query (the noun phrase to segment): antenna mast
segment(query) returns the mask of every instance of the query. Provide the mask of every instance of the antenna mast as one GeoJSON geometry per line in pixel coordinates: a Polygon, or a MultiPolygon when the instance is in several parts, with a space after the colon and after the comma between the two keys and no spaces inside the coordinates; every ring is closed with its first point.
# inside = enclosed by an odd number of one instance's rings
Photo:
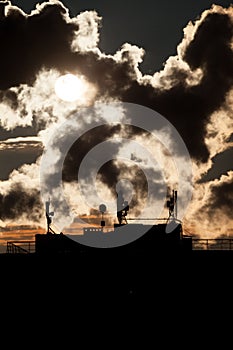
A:
{"type": "Polygon", "coordinates": [[[46,215],[47,225],[47,234],[50,233],[51,229],[50,228],[51,222],[52,224],[52,218],[50,217],[54,216],[54,212],[50,212],[50,197],[49,200],[45,202],[46,215]]]}
{"type": "Polygon", "coordinates": [[[167,207],[169,211],[169,220],[170,218],[177,219],[177,212],[178,214],[177,205],[177,190],[172,190],[172,194],[168,197],[167,202],[167,207]]]}

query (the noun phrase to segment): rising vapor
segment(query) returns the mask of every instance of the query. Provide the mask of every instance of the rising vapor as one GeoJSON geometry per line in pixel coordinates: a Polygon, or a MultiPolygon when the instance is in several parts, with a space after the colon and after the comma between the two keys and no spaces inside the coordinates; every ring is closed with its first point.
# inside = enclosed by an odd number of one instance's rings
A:
{"type": "MultiPolygon", "coordinates": [[[[0,38],[2,47],[0,59],[0,135],[2,142],[10,138],[31,136],[38,137],[45,150],[51,137],[62,124],[81,111],[83,107],[91,108],[99,103],[124,102],[142,105],[160,113],[176,128],[186,145],[193,161],[194,193],[186,218],[193,231],[204,235],[203,228],[213,235],[225,233],[227,217],[228,227],[233,228],[232,215],[227,208],[233,200],[232,181],[232,168],[217,179],[205,177],[213,167],[217,155],[232,150],[232,143],[228,142],[233,130],[232,114],[233,78],[233,7],[225,8],[213,5],[211,9],[204,11],[196,21],[188,23],[184,31],[184,38],[177,48],[177,55],[169,58],[160,72],[156,72],[152,75],[143,75],[138,66],[143,60],[145,49],[125,42],[114,55],[107,55],[98,48],[101,17],[96,11],[85,11],[72,18],[62,2],[53,0],[37,5],[36,9],[27,14],[7,1],[0,1],[0,38]],[[59,76],[68,72],[84,76],[89,86],[89,92],[84,106],[78,102],[66,103],[58,98],[54,91],[54,83],[59,76]],[[16,57],[21,66],[15,64],[16,57]]],[[[28,220],[28,213],[34,213],[30,217],[43,224],[43,205],[39,198],[39,175],[40,157],[37,162],[12,171],[8,180],[0,182],[0,219],[5,222],[16,220],[28,220]],[[25,187],[28,180],[31,185],[25,187]]],[[[64,164],[63,179],[71,196],[75,186],[76,173],[84,156],[97,144],[111,138],[108,143],[117,159],[120,153],[120,147],[113,139],[119,135],[135,139],[139,142],[147,140],[147,147],[156,150],[156,146],[149,137],[145,137],[145,131],[137,128],[128,129],[119,124],[112,127],[108,125],[83,135],[71,148],[64,164]]],[[[125,166],[117,162],[111,161],[101,168],[98,177],[99,184],[113,196],[115,186],[122,175],[133,178],[139,163],[125,166]]],[[[142,174],[138,177],[139,185],[134,184],[134,189],[138,195],[132,199],[136,214],[139,209],[139,197],[144,198],[147,190],[144,178],[142,174]]],[[[80,133],[89,122],[87,115],[78,120],[80,133]]],[[[59,141],[65,142],[72,132],[72,124],[69,129],[65,130],[59,141]]],[[[151,176],[155,177],[161,187],[160,176],[156,169],[151,169],[151,176]]],[[[60,159],[59,144],[54,144],[54,156],[60,159]]],[[[103,115],[97,115],[97,119],[105,121],[103,115]]],[[[182,156],[177,149],[178,158],[182,156]]],[[[167,181],[172,184],[172,178],[167,181]]]]}

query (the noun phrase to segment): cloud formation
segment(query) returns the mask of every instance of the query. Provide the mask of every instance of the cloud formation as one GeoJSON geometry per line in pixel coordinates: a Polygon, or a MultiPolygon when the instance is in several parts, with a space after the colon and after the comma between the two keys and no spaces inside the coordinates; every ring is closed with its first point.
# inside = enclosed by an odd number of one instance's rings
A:
{"type": "MultiPolygon", "coordinates": [[[[138,66],[142,62],[145,49],[125,42],[114,55],[107,55],[98,48],[101,16],[94,11],[86,11],[71,18],[69,12],[61,2],[53,0],[39,5],[29,15],[9,2],[0,2],[0,38],[1,46],[0,67],[0,136],[2,141],[12,137],[39,136],[45,148],[54,131],[82,107],[78,101],[68,104],[58,99],[54,92],[54,83],[59,75],[69,72],[84,77],[89,85],[89,96],[86,102],[88,107],[100,102],[110,102],[115,101],[135,103],[157,111],[173,124],[183,139],[192,158],[194,168],[195,192],[189,215],[190,220],[195,221],[200,208],[203,208],[203,218],[207,220],[210,211],[207,206],[206,197],[211,208],[222,210],[227,214],[228,196],[222,195],[221,188],[231,192],[231,167],[224,178],[220,176],[217,183],[215,178],[207,178],[205,186],[208,196],[202,196],[204,188],[202,183],[206,175],[211,169],[218,154],[228,152],[227,142],[232,134],[232,116],[233,54],[232,50],[233,24],[233,7],[225,8],[214,5],[208,10],[204,11],[194,23],[190,22],[184,30],[184,38],[177,48],[177,55],[169,58],[164,65],[164,69],[152,75],[143,75],[138,66]]],[[[80,163],[87,152],[108,137],[113,138],[124,131],[121,125],[111,127],[107,125],[82,136],[72,147],[66,160],[63,174],[65,182],[72,182],[80,163]]],[[[38,198],[37,188],[28,190],[10,176],[6,186],[2,183],[5,192],[0,195],[1,220],[20,216],[16,209],[9,209],[9,216],[7,213],[9,200],[13,197],[23,199],[22,211],[26,210],[27,202],[31,210],[33,206],[37,213],[38,200],[30,201],[31,194],[38,198]]],[[[99,180],[110,188],[114,187],[124,169],[115,162],[110,162],[101,169],[99,180]]],[[[144,131],[133,127],[127,134],[128,138],[146,137],[144,131]]],[[[119,147],[112,142],[115,156],[119,155],[119,147]]],[[[89,121],[80,119],[80,130],[89,121]]],[[[35,178],[39,176],[38,166],[33,168],[35,178]]],[[[136,171],[134,165],[127,173],[132,174],[136,171]]],[[[145,196],[146,190],[140,196],[145,196]]],[[[143,176],[140,183],[144,183],[143,176]]],[[[133,201],[138,204],[138,199],[133,201]]]]}

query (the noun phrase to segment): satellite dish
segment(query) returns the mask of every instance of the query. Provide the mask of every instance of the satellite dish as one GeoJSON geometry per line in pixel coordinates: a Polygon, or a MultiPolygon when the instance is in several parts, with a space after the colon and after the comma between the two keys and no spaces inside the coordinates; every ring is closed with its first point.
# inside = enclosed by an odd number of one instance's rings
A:
{"type": "Polygon", "coordinates": [[[107,209],[105,204],[100,204],[99,207],[99,211],[102,213],[106,212],[106,208],[107,209]]]}

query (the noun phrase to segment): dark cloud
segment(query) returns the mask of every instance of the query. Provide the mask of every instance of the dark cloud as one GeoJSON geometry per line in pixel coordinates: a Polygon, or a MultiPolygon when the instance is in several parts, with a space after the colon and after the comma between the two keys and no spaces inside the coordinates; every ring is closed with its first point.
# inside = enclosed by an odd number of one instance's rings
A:
{"type": "Polygon", "coordinates": [[[16,92],[9,90],[5,90],[7,91],[0,91],[0,100],[5,102],[11,109],[15,110],[17,109],[19,105],[17,96],[16,92]]]}
{"type": "Polygon", "coordinates": [[[121,99],[123,97],[123,93],[129,89],[133,81],[136,81],[136,75],[135,70],[130,61],[117,62],[111,57],[101,57],[96,53],[92,52],[84,53],[79,53],[77,52],[72,54],[67,63],[66,67],[71,69],[73,71],[77,71],[84,75],[88,80],[98,87],[98,93],[97,98],[113,97],[121,99]]]}
{"type": "Polygon", "coordinates": [[[45,128],[46,122],[43,120],[39,120],[35,117],[37,116],[33,116],[31,124],[31,126],[18,126],[16,127],[12,130],[7,130],[0,125],[0,141],[4,141],[8,139],[20,137],[35,136],[37,136],[39,131],[46,129],[45,128]]]}
{"type": "MultiPolygon", "coordinates": [[[[114,143],[109,142],[107,145],[106,153],[110,150],[111,160],[106,162],[98,169],[95,168],[95,159],[91,159],[90,168],[86,169],[85,180],[87,180],[89,176],[92,176],[92,169],[96,170],[97,178],[111,190],[112,194],[116,197],[117,194],[116,189],[118,182],[122,179],[128,179],[132,185],[133,195],[130,206],[134,211],[138,215],[146,202],[148,194],[148,181],[142,168],[137,164],[132,164],[128,162],[116,161],[119,146],[115,147],[114,143]]],[[[137,127],[129,125],[122,129],[120,125],[111,126],[109,125],[103,125],[90,130],[81,136],[71,147],[63,163],[63,181],[70,182],[77,182],[79,167],[84,157],[97,145],[110,139],[115,135],[120,137],[133,138],[134,135],[143,133],[144,131],[137,127]]],[[[150,179],[154,179],[150,185],[154,198],[161,199],[163,196],[162,191],[164,189],[160,182],[162,180],[161,173],[152,169],[146,169],[150,179]]],[[[126,193],[128,189],[124,188],[124,193],[126,193]]]]}
{"type": "Polygon", "coordinates": [[[232,22],[227,14],[215,13],[209,13],[198,28],[194,38],[188,46],[184,55],[184,59],[192,69],[202,68],[204,74],[203,79],[198,86],[190,87],[185,83],[185,72],[178,68],[174,68],[170,77],[176,83],[168,91],[155,89],[150,85],[140,85],[137,81],[135,71],[130,58],[125,56],[123,62],[117,62],[111,57],[100,57],[95,53],[91,52],[85,53],[72,52],[70,46],[74,35],[74,31],[78,28],[73,24],[67,23],[63,16],[65,11],[63,7],[57,4],[48,4],[37,14],[26,17],[18,10],[12,10],[8,15],[0,21],[0,36],[3,53],[0,58],[0,71],[1,77],[0,88],[5,89],[23,82],[28,83],[34,79],[37,72],[43,67],[54,67],[60,69],[77,69],[91,81],[98,86],[100,96],[106,95],[119,98],[127,102],[133,102],[147,106],[159,112],[171,121],[183,138],[192,156],[198,160],[207,161],[209,154],[203,138],[206,134],[205,127],[211,113],[221,106],[229,89],[232,85],[233,61],[232,52],[230,48],[230,41],[232,37],[232,22]],[[15,56],[21,64],[20,68],[15,63],[15,56]]]}
{"type": "Polygon", "coordinates": [[[21,166],[25,164],[30,164],[35,163],[39,156],[41,156],[43,151],[40,146],[37,142],[31,142],[27,144],[24,143],[21,147],[19,143],[11,144],[10,147],[0,150],[0,161],[1,167],[0,178],[0,182],[8,179],[10,174],[14,169],[18,169],[21,166]]]}
{"type": "Polygon", "coordinates": [[[193,40],[189,44],[184,55],[184,59],[190,66],[193,69],[201,68],[203,72],[203,77],[199,84],[194,86],[188,86],[185,81],[184,71],[176,67],[173,69],[172,76],[174,84],[169,90],[163,90],[153,89],[151,85],[141,86],[138,82],[134,81],[130,87],[123,95],[123,100],[145,105],[157,111],[167,118],[177,129],[184,141],[192,157],[199,161],[207,161],[209,156],[209,152],[205,143],[206,129],[206,125],[209,121],[210,114],[219,109],[224,102],[227,94],[232,86],[233,82],[233,55],[230,46],[233,30],[232,22],[229,16],[216,13],[209,13],[198,28],[193,40]]]}
{"type": "MultiPolygon", "coordinates": [[[[129,140],[134,138],[137,134],[141,135],[150,136],[146,131],[138,127],[131,125],[124,125],[124,128],[119,124],[113,126],[105,124],[94,128],[80,136],[73,144],[69,150],[64,160],[62,177],[64,181],[69,182],[77,181],[77,176],[80,165],[83,159],[94,147],[103,142],[108,141],[106,152],[110,152],[111,159],[116,159],[119,151],[119,145],[115,145],[114,141],[110,140],[115,136],[125,138],[129,140]]],[[[126,171],[123,171],[123,164],[121,168],[113,160],[107,163],[99,170],[100,179],[114,191],[116,184],[120,179],[122,172],[126,175],[126,171]]],[[[85,176],[87,177],[91,174],[92,168],[89,168],[85,176]]],[[[62,151],[63,144],[59,138],[59,145],[62,151]]],[[[95,169],[95,158],[90,165],[95,169]]],[[[64,135],[65,139],[70,137],[68,135],[64,135]]],[[[144,187],[141,182],[142,192],[144,187]]],[[[101,154],[98,155],[101,159],[101,154]]]]}
{"type": "MultiPolygon", "coordinates": [[[[2,48],[0,59],[0,88],[5,89],[23,82],[31,83],[41,67],[52,67],[62,70],[78,71],[98,87],[98,97],[115,97],[123,101],[137,103],[153,109],[160,113],[174,125],[183,139],[192,157],[198,161],[206,162],[210,154],[205,143],[206,128],[210,115],[223,104],[227,93],[232,85],[233,80],[233,57],[230,45],[233,31],[230,17],[226,14],[210,12],[202,21],[197,29],[193,39],[188,45],[183,58],[189,65],[193,69],[201,68],[204,76],[198,85],[190,86],[186,84],[187,73],[177,65],[170,71],[168,79],[173,82],[171,88],[166,90],[152,87],[150,83],[141,85],[138,81],[131,56],[124,51],[124,56],[120,62],[109,56],[105,57],[93,52],[72,52],[71,43],[74,36],[74,32],[78,28],[72,23],[67,23],[64,17],[64,8],[58,4],[47,4],[39,13],[25,17],[19,10],[13,10],[4,18],[0,22],[0,37],[2,48]],[[20,66],[16,64],[16,56],[20,66]]],[[[11,96],[16,106],[15,96],[11,96]]]]}
{"type": "MultiPolygon", "coordinates": [[[[123,179],[129,181],[132,186],[132,191],[133,195],[130,203],[130,208],[134,210],[134,214],[139,215],[145,204],[148,198],[148,186],[150,185],[150,195],[153,195],[153,198],[160,200],[164,197],[164,189],[163,180],[161,172],[154,169],[150,168],[145,169],[142,164],[136,164],[139,162],[136,160],[133,165],[131,162],[116,161],[114,159],[104,164],[99,170],[97,178],[98,178],[111,189],[113,195],[116,196],[118,191],[116,191],[118,182],[123,179]],[[149,179],[150,184],[148,182],[149,179]]],[[[127,194],[127,185],[121,184],[122,192],[127,194]]],[[[132,131],[133,127],[130,127],[131,132],[132,131]]],[[[136,128],[138,132],[141,129],[136,128]]]]}
{"type": "MultiPolygon", "coordinates": [[[[63,164],[63,168],[62,175],[63,181],[70,182],[77,181],[78,170],[83,159],[91,149],[97,145],[109,139],[115,134],[117,135],[121,129],[121,125],[117,125],[113,126],[109,125],[102,125],[97,127],[96,127],[85,133],[73,143],[67,154],[63,164]]],[[[62,150],[62,144],[60,139],[59,144],[62,150]]],[[[65,135],[65,139],[70,136],[65,135]]],[[[117,154],[117,149],[115,149],[115,154],[117,154]]],[[[90,167],[89,171],[90,173],[92,169],[90,167]]],[[[114,170],[118,173],[117,169],[114,170]]],[[[93,162],[94,165],[94,159],[93,162]]],[[[111,176],[108,177],[111,178],[111,176]]]]}
{"type": "Polygon", "coordinates": [[[232,74],[232,51],[230,46],[233,33],[232,21],[229,15],[220,13],[209,13],[204,20],[199,26],[185,53],[184,58],[193,70],[202,66],[206,74],[204,80],[208,79],[217,86],[219,82],[227,88],[229,88],[232,83],[232,75],[229,76],[230,71],[232,74]]]}
{"type": "Polygon", "coordinates": [[[203,104],[204,104],[203,97],[200,92],[194,90],[196,88],[188,88],[182,80],[177,82],[177,85],[173,87],[168,91],[161,91],[153,88],[149,85],[143,86],[136,82],[123,95],[124,101],[141,104],[150,108],[158,112],[170,121],[177,130],[184,141],[192,157],[196,160],[206,162],[209,156],[209,152],[206,146],[205,141],[206,130],[205,127],[209,117],[209,113],[205,112],[203,104]]]}
{"type": "MultiPolygon", "coordinates": [[[[179,65],[170,66],[168,72],[164,71],[164,76],[160,79],[161,87],[153,87],[150,82],[141,82],[138,78],[136,66],[131,54],[125,48],[120,60],[112,56],[106,56],[97,51],[80,52],[72,50],[71,45],[78,27],[74,22],[69,22],[65,17],[66,9],[60,4],[48,3],[32,15],[26,15],[17,8],[10,8],[7,17],[4,13],[4,5],[0,5],[0,41],[1,45],[0,70],[0,99],[15,111],[19,106],[18,95],[8,88],[18,86],[23,83],[31,85],[42,68],[54,68],[62,72],[78,72],[97,87],[97,98],[107,101],[115,98],[125,102],[130,102],[148,107],[160,113],[172,123],[183,139],[193,159],[199,162],[208,162],[210,154],[205,142],[206,132],[206,126],[210,119],[211,114],[223,106],[227,95],[233,84],[233,58],[231,46],[233,31],[232,21],[229,14],[210,11],[201,20],[192,40],[187,45],[182,58],[193,71],[200,69],[204,75],[196,85],[187,84],[187,79],[190,74],[179,65]]],[[[93,147],[119,133],[122,129],[120,125],[113,127],[106,125],[91,130],[79,138],[70,149],[64,163],[63,172],[63,180],[69,182],[76,181],[79,166],[85,156],[93,147]]],[[[38,190],[28,193],[25,188],[19,185],[15,185],[6,196],[0,195],[1,218],[15,219],[24,210],[29,215],[33,207],[36,214],[39,203],[38,190]]],[[[107,163],[101,168],[99,175],[102,181],[110,188],[114,188],[121,175],[128,173],[135,182],[136,190],[143,199],[147,192],[145,177],[140,172],[138,166],[126,167],[113,161],[107,163]]],[[[42,121],[38,111],[38,116],[34,116],[31,128],[16,127],[12,132],[4,130],[3,125],[0,130],[0,136],[2,140],[14,136],[22,136],[37,135],[38,131],[47,128],[48,124],[42,121]]],[[[212,207],[225,209],[230,203],[232,188],[231,184],[224,184],[212,188],[212,207]]],[[[124,131],[129,138],[145,132],[139,129],[128,127],[124,131]]],[[[117,156],[117,148],[112,144],[113,150],[117,156]]],[[[133,205],[138,206],[136,197],[133,205]]],[[[62,148],[62,139],[58,143],[62,148]]]]}
{"type": "Polygon", "coordinates": [[[146,204],[148,193],[148,184],[146,176],[143,170],[136,164],[126,164],[122,162],[118,162],[111,160],[103,165],[99,170],[97,178],[101,180],[104,183],[111,189],[113,195],[117,200],[117,194],[120,190],[124,195],[124,199],[126,200],[130,199],[126,195],[133,195],[129,203],[130,208],[130,212],[134,215],[138,216],[143,209],[146,204]],[[124,183],[120,185],[119,189],[119,183],[117,182],[124,178],[124,181],[129,181],[132,187],[132,192],[128,193],[127,188],[124,183]]]}
{"type": "Polygon", "coordinates": [[[227,172],[233,169],[233,148],[230,148],[226,150],[225,151],[218,154],[214,157],[212,159],[213,163],[211,169],[203,176],[199,182],[200,183],[207,182],[211,181],[215,179],[220,179],[221,175],[225,174],[227,176],[227,172]]]}
{"type": "Polygon", "coordinates": [[[233,142],[233,132],[227,140],[227,142],[233,142]]]}
{"type": "Polygon", "coordinates": [[[93,53],[79,55],[77,62],[80,70],[93,82],[98,86],[99,96],[107,96],[116,97],[125,102],[130,102],[140,104],[148,107],[158,112],[168,119],[177,129],[184,141],[192,157],[198,161],[205,162],[209,159],[209,152],[205,143],[206,131],[206,125],[209,121],[210,115],[221,107],[225,100],[226,95],[231,87],[233,82],[233,57],[230,45],[232,38],[233,29],[231,20],[228,15],[224,15],[219,13],[209,13],[198,28],[193,40],[189,44],[184,55],[184,59],[193,70],[200,68],[203,72],[203,77],[198,85],[191,86],[186,83],[187,73],[177,65],[177,67],[173,67],[168,77],[163,79],[170,79],[173,83],[171,88],[166,90],[152,87],[149,82],[147,85],[141,84],[137,81],[135,71],[130,60],[116,63],[112,58],[106,57],[99,58],[93,53]]]}
{"type": "Polygon", "coordinates": [[[29,221],[40,222],[42,215],[41,211],[42,205],[39,192],[37,189],[31,189],[30,191],[23,187],[20,183],[15,183],[11,188],[6,195],[0,194],[0,218],[2,221],[6,220],[10,220],[19,219],[23,216],[27,218],[29,221]]]}
{"type": "Polygon", "coordinates": [[[221,212],[229,217],[229,219],[232,219],[232,215],[233,193],[233,182],[223,182],[218,185],[214,186],[211,187],[211,196],[208,203],[207,208],[209,216],[214,216],[217,210],[221,211],[221,212]]]}
{"type": "Polygon", "coordinates": [[[10,8],[8,15],[0,17],[0,41],[1,45],[0,66],[0,89],[4,90],[22,83],[29,84],[33,82],[38,71],[43,67],[50,67],[65,68],[71,51],[70,45],[74,34],[74,30],[77,30],[77,26],[71,23],[67,23],[64,17],[65,10],[60,4],[48,4],[40,12],[26,17],[18,8],[10,8]]]}

